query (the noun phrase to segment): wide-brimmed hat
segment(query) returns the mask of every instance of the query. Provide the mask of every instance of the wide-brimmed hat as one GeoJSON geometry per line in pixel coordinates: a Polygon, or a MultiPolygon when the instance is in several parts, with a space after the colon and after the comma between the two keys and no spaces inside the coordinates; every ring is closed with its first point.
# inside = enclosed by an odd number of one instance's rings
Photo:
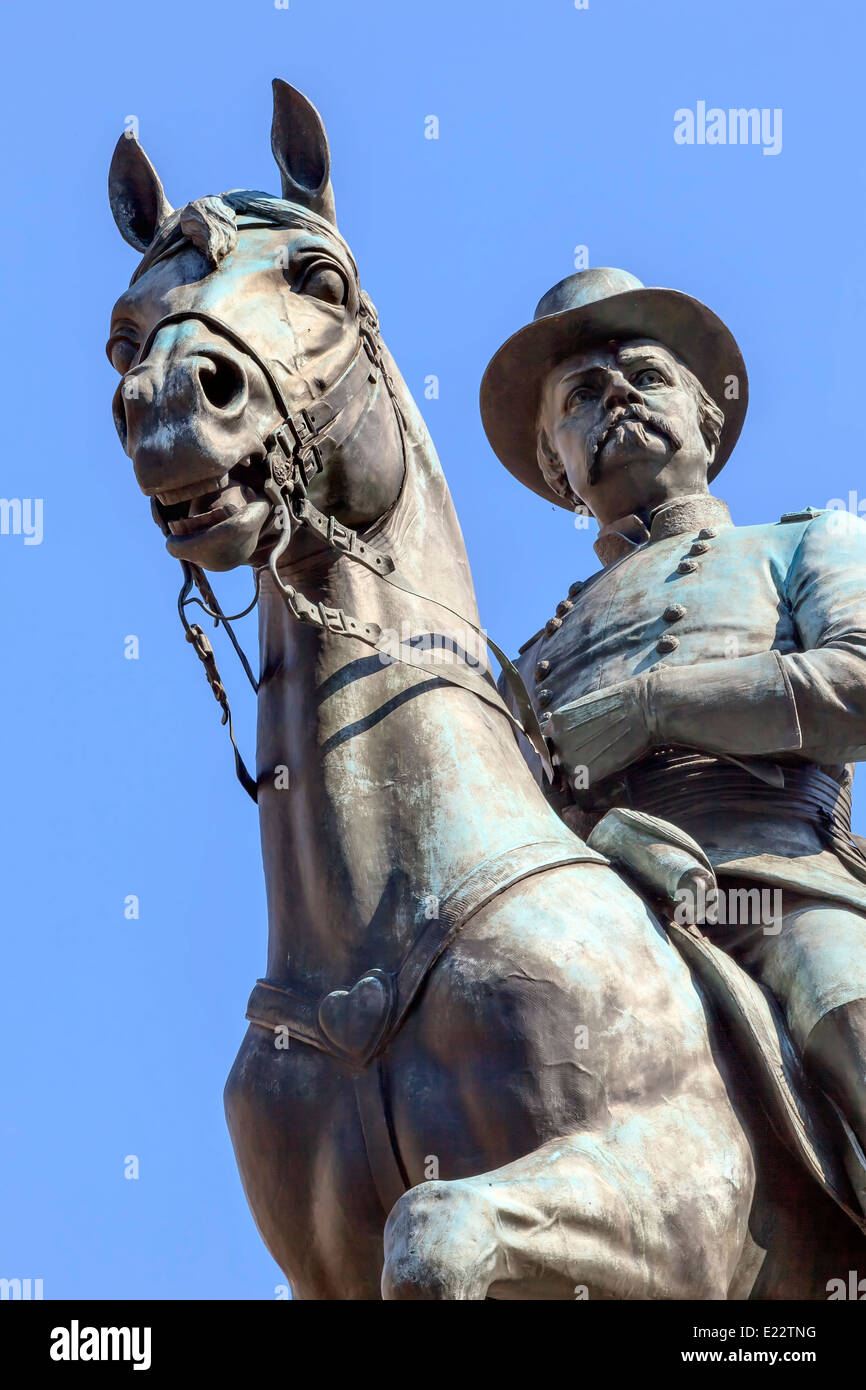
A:
{"type": "Polygon", "coordinates": [[[744,361],[734,337],[724,323],[703,303],[676,290],[646,287],[626,270],[592,267],[561,280],[539,302],[532,322],[511,336],[490,361],[481,384],[481,414],[487,437],[497,456],[515,477],[542,497],[566,508],[571,504],[548,487],[537,462],[537,421],[542,383],[555,363],[598,341],[651,338],[669,349],[688,366],[725,415],[720,442],[707,477],[712,481],[727,460],[740,433],[748,404],[748,383],[744,361]]]}

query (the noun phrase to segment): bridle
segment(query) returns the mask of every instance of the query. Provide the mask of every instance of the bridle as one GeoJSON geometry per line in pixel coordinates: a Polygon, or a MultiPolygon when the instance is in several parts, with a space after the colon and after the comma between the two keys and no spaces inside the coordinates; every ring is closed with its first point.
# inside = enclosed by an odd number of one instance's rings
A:
{"type": "MultiPolygon", "coordinates": [[[[403,452],[404,474],[408,464],[406,421],[385,363],[377,316],[367,295],[360,293],[359,340],[353,358],[341,374],[313,403],[291,413],[273,370],[250,343],[231,326],[215,316],[195,309],[167,314],[153,326],[135,362],[138,366],[148,355],[160,330],[170,325],[196,319],[234,345],[255,363],[268,385],[279,413],[279,423],[263,441],[267,474],[264,491],[272,503],[280,534],[264,565],[256,570],[254,597],[248,606],[237,614],[225,615],[202,568],[181,560],[184,578],[178,598],[178,612],[187,637],[202,664],[232,741],[237,777],[254,802],[258,800],[257,784],[244,763],[235,740],[230,707],[210,641],[200,625],[188,621],[185,609],[194,604],[225,628],[254,691],[259,687],[230,623],[250,613],[259,601],[265,567],[294,618],[329,632],[351,637],[379,652],[385,663],[395,661],[434,674],[441,680],[468,690],[504,714],[532,745],[549,780],[553,778],[549,751],[523,679],[514,664],[483,630],[441,601],[420,593],[399,574],[394,559],[312,504],[306,492],[311,479],[326,467],[357,426],[356,420],[346,425],[343,412],[368,382],[381,377],[392,403],[403,452]],[[277,567],[296,529],[309,528],[334,550],[354,560],[392,586],[446,610],[483,640],[494,654],[513,695],[519,718],[507,707],[490,675],[478,675],[470,668],[449,663],[435,669],[411,646],[398,655],[384,642],[382,629],[323,602],[313,602],[281,579],[277,567]],[[202,598],[191,595],[194,584],[202,598]]],[[[154,500],[154,516],[166,534],[168,529],[154,500]]]]}

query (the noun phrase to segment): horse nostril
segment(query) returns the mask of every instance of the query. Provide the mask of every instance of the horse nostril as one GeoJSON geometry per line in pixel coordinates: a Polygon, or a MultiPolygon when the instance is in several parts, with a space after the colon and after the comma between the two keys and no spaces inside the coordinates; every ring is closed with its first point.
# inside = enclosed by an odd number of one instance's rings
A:
{"type": "Polygon", "coordinates": [[[220,410],[225,410],[233,406],[246,394],[246,380],[241,366],[229,357],[218,355],[201,357],[198,367],[198,375],[203,393],[210,404],[220,410]]]}
{"type": "Polygon", "coordinates": [[[112,401],[112,412],[114,423],[124,451],[128,451],[128,427],[124,402],[123,381],[117,388],[112,401]]]}

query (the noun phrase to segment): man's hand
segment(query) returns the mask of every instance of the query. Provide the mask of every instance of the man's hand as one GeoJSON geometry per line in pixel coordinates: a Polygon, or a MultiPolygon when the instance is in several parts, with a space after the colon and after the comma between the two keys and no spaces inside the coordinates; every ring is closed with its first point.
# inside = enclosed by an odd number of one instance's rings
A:
{"type": "Polygon", "coordinates": [[[544,731],[552,737],[556,749],[571,779],[578,775],[578,769],[586,769],[585,782],[590,788],[634,762],[654,746],[656,739],[652,728],[647,689],[647,677],[642,675],[581,698],[554,711],[544,731]]]}
{"type": "Polygon", "coordinates": [[[558,708],[545,727],[572,782],[578,769],[585,768],[587,785],[591,788],[657,747],[671,745],[724,756],[762,758],[801,750],[803,740],[787,662],[797,678],[800,664],[813,660],[813,652],[784,655],[772,650],[743,657],[703,662],[690,666],[668,667],[630,679],[558,708]]]}

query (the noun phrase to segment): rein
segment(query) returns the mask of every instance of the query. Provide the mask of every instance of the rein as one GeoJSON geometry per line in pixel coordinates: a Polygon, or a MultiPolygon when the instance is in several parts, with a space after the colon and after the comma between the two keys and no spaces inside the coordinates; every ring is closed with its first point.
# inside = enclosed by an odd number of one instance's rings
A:
{"type": "MultiPolygon", "coordinates": [[[[290,613],[298,620],[336,634],[353,637],[392,661],[428,672],[433,668],[414,649],[398,655],[384,642],[381,626],[354,617],[342,609],[313,602],[281,579],[277,567],[296,530],[304,526],[322,538],[330,548],[353,559],[400,591],[446,610],[482,639],[496,657],[512,693],[519,718],[506,706],[491,677],[451,664],[434,672],[443,681],[466,689],[502,713],[532,744],[550,781],[553,777],[550,755],[523,679],[513,663],[482,629],[443,602],[420,593],[398,571],[393,557],[362,540],[357,532],[317,509],[307,497],[308,482],[326,467],[356,425],[340,431],[336,422],[366,383],[381,376],[394,409],[403,453],[404,471],[408,466],[406,422],[385,364],[377,319],[367,296],[362,293],[358,346],[351,362],[332,386],[310,405],[290,413],[281,388],[268,364],[234,328],[213,315],[195,310],[174,312],[160,319],[150,331],[137,361],[145,360],[159,332],[169,324],[199,320],[233,344],[256,364],[268,384],[281,417],[277,426],[263,441],[269,473],[263,489],[274,506],[273,518],[282,532],[267,558],[267,568],[290,613]]],[[[259,601],[264,565],[256,571],[254,595],[249,605],[237,614],[225,615],[202,568],[181,560],[184,579],[178,598],[178,612],[187,637],[203,666],[232,743],[238,780],[253,800],[257,801],[257,784],[244,762],[235,740],[230,707],[210,641],[200,625],[188,621],[185,609],[194,603],[225,628],[254,691],[259,687],[230,623],[250,613],[259,601]],[[198,588],[202,599],[191,596],[193,584],[198,588]]],[[[165,525],[155,504],[153,513],[165,532],[165,525]]]]}

